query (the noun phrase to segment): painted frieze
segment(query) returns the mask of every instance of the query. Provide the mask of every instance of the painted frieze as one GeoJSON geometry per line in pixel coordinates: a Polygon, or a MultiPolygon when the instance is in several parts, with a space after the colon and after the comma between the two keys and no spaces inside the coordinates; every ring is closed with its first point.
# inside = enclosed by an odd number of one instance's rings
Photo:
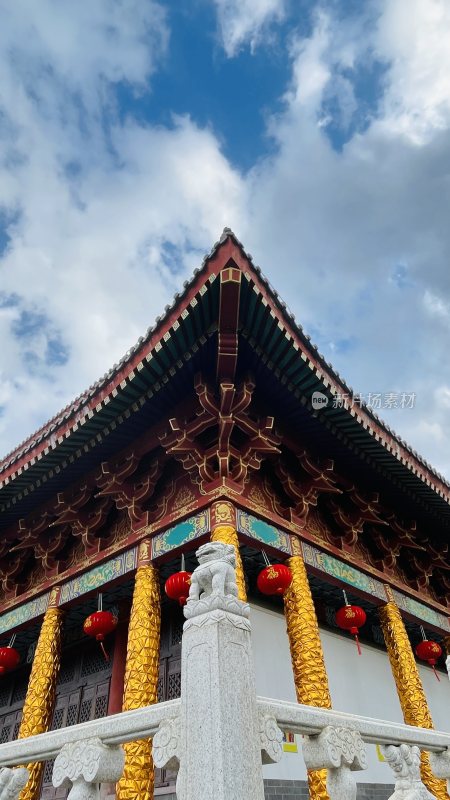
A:
{"type": "Polygon", "coordinates": [[[175,525],[164,532],[153,537],[152,542],[152,558],[155,559],[183,545],[208,533],[210,529],[210,520],[209,509],[204,511],[175,525]]]}

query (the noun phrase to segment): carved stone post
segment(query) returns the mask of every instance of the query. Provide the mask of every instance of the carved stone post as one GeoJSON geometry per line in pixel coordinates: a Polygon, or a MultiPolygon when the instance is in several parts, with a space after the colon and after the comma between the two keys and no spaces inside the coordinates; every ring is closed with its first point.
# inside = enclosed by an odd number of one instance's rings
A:
{"type": "Polygon", "coordinates": [[[99,784],[103,782],[115,782],[120,778],[124,765],[124,753],[122,747],[109,747],[104,745],[100,739],[93,738],[67,744],[62,749],[55,761],[52,778],[53,786],[68,788],[73,784],[68,795],[68,800],[99,800],[100,796],[99,784]]]}
{"type": "Polygon", "coordinates": [[[192,575],[190,593],[184,612],[187,621],[184,626],[182,652],[181,708],[179,717],[162,722],[153,740],[155,765],[160,766],[180,764],[176,788],[177,800],[264,800],[261,751],[265,761],[277,761],[282,755],[281,732],[271,715],[258,714],[254,682],[248,605],[239,600],[235,574],[235,549],[233,545],[217,542],[204,544],[196,553],[200,564],[192,575]]]}
{"type": "Polygon", "coordinates": [[[447,791],[450,791],[450,750],[447,749],[441,753],[430,753],[430,766],[434,773],[439,778],[444,778],[447,782],[447,791]]]}
{"type": "MultiPolygon", "coordinates": [[[[297,701],[303,704],[325,708],[331,708],[331,699],[316,614],[299,540],[292,535],[291,539],[293,556],[287,561],[293,576],[292,582],[284,597],[284,608],[290,647],[297,701]]],[[[311,800],[328,800],[326,769],[311,769],[308,773],[308,781],[311,800]]]]}
{"type": "Polygon", "coordinates": [[[421,755],[418,747],[403,744],[399,746],[382,746],[381,750],[386,760],[393,771],[396,779],[394,793],[388,800],[434,800],[435,795],[430,793],[422,781],[421,776],[421,755]]]}
{"type": "MultiPolygon", "coordinates": [[[[56,588],[51,591],[49,606],[45,614],[37,644],[25,699],[18,738],[25,738],[48,731],[50,727],[53,715],[56,691],[56,686],[60,665],[63,617],[64,612],[57,607],[60,588],[56,588]]],[[[30,777],[21,795],[21,800],[35,800],[39,797],[42,776],[45,763],[41,762],[28,765],[30,777]]]]}
{"type": "MultiPolygon", "coordinates": [[[[159,667],[161,611],[158,572],[150,561],[150,542],[144,541],[140,546],[129,627],[124,687],[123,711],[137,709],[157,702],[157,691],[159,667]]],[[[124,773],[117,785],[117,799],[122,800],[153,800],[154,772],[150,740],[145,739],[125,744],[124,748],[126,756],[124,773]]]]}
{"type": "MultiPolygon", "coordinates": [[[[389,597],[390,601],[379,609],[381,625],[405,723],[423,728],[430,729],[434,727],[409,638],[398,607],[394,601],[390,587],[385,587],[389,597]]],[[[423,783],[438,800],[448,800],[449,796],[446,789],[445,782],[436,778],[431,771],[428,752],[421,752],[421,772],[423,783]]]]}
{"type": "Polygon", "coordinates": [[[6,767],[0,769],[0,800],[18,800],[20,793],[27,783],[29,776],[28,770],[24,768],[11,769],[6,767]]]}
{"type": "Polygon", "coordinates": [[[348,728],[326,726],[318,736],[306,737],[302,746],[305,763],[309,770],[316,771],[324,768],[328,769],[327,782],[327,788],[330,800],[356,800],[357,786],[352,773],[358,770],[363,770],[367,768],[367,761],[365,745],[358,731],[348,728]]]}
{"type": "Polygon", "coordinates": [[[236,555],[236,581],[238,588],[238,597],[243,602],[247,602],[247,596],[243,566],[239,548],[239,543],[236,525],[236,511],[234,507],[231,503],[224,501],[220,501],[213,504],[211,508],[211,541],[220,541],[234,546],[236,555]]]}

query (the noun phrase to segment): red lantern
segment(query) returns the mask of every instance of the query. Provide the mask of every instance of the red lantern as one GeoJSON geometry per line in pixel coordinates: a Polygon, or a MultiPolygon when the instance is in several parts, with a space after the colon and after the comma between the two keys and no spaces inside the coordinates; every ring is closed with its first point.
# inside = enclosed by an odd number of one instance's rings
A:
{"type": "Polygon", "coordinates": [[[83,627],[84,632],[88,635],[94,637],[99,642],[105,658],[108,662],[109,657],[104,647],[103,643],[105,636],[114,631],[117,626],[118,621],[116,616],[115,616],[109,611],[98,610],[86,618],[83,627]]]}
{"type": "Polygon", "coordinates": [[[6,646],[4,647],[0,647],[0,676],[11,670],[16,668],[20,661],[20,656],[18,651],[14,648],[10,646],[6,646]]]}
{"type": "Polygon", "coordinates": [[[361,651],[358,634],[359,634],[359,628],[365,624],[366,620],[366,613],[361,607],[347,604],[336,612],[336,620],[337,624],[341,629],[349,631],[355,638],[359,656],[361,655],[361,651]]]}
{"type": "Polygon", "coordinates": [[[173,574],[166,580],[165,587],[165,591],[168,597],[173,600],[177,600],[181,607],[185,605],[189,596],[191,573],[183,570],[173,574]]]}
{"type": "Polygon", "coordinates": [[[282,596],[290,585],[292,580],[292,574],[290,569],[284,564],[268,564],[259,574],[257,578],[257,586],[260,592],[266,595],[277,595],[282,596]]]}
{"type": "Polygon", "coordinates": [[[431,640],[425,639],[417,645],[415,650],[417,657],[428,662],[433,669],[437,680],[440,680],[435,668],[436,661],[439,659],[442,653],[442,649],[438,643],[431,640]]]}

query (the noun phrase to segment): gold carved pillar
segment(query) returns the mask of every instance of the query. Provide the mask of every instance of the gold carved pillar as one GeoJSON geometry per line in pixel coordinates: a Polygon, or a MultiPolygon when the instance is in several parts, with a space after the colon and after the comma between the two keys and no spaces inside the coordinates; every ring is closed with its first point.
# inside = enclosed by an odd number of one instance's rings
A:
{"type": "MultiPolygon", "coordinates": [[[[395,602],[390,587],[385,586],[388,602],[379,609],[380,619],[389,658],[405,723],[428,729],[433,729],[433,723],[409,638],[407,633],[398,607],[395,602]]],[[[421,773],[423,782],[431,793],[439,800],[448,800],[449,796],[446,789],[446,781],[435,778],[431,770],[428,753],[421,753],[421,773]]]]}
{"type": "MultiPolygon", "coordinates": [[[[300,703],[323,708],[332,708],[331,699],[316,614],[302,553],[300,541],[296,537],[291,536],[292,550],[293,556],[286,562],[292,573],[292,582],[284,597],[284,608],[291,654],[297,701],[300,703]]],[[[312,800],[329,800],[326,784],[327,770],[310,770],[308,774],[309,795],[312,800]]]]}
{"type": "MultiPolygon", "coordinates": [[[[49,605],[44,617],[36,648],[23,709],[18,738],[25,738],[48,731],[52,721],[56,692],[56,685],[60,666],[63,618],[64,612],[57,607],[60,588],[54,588],[50,595],[49,605]]],[[[44,762],[28,765],[30,776],[28,781],[20,796],[22,800],[37,800],[40,794],[44,762]]]]}
{"type": "Polygon", "coordinates": [[[239,543],[236,524],[236,511],[234,507],[231,503],[224,501],[220,501],[212,504],[211,509],[211,541],[220,541],[234,546],[236,553],[236,579],[238,590],[238,596],[240,600],[246,602],[247,600],[244,571],[239,548],[239,543]]]}
{"type": "MultiPolygon", "coordinates": [[[[123,710],[130,710],[156,703],[159,669],[161,613],[158,570],[151,563],[151,543],[145,540],[140,545],[128,634],[124,687],[123,710]]],[[[123,775],[117,784],[116,797],[120,800],[152,800],[154,787],[154,771],[150,740],[143,739],[124,744],[125,756],[125,765],[123,775]]]]}

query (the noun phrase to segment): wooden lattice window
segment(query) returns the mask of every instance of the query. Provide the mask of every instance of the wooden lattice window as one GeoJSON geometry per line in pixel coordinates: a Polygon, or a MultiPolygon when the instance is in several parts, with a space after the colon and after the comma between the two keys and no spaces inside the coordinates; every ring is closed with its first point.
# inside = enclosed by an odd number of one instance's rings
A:
{"type": "MultiPolygon", "coordinates": [[[[61,728],[103,717],[107,715],[110,682],[111,662],[106,662],[100,650],[95,643],[92,647],[89,643],[81,652],[70,653],[63,660],[58,682],[57,698],[53,718],[52,729],[61,728]]],[[[53,761],[47,761],[44,769],[41,800],[61,800],[67,796],[67,790],[62,788],[56,789],[52,786],[53,761]]]]}

